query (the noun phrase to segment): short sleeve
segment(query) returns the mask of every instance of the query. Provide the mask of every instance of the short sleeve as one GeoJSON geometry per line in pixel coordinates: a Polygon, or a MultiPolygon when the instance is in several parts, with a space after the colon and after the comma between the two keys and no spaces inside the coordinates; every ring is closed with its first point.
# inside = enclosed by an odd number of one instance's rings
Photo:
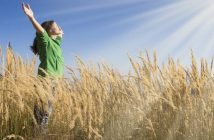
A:
{"type": "Polygon", "coordinates": [[[50,38],[46,30],[45,29],[43,33],[38,33],[37,31],[36,36],[39,41],[40,42],[45,45],[45,44],[49,42],[50,38]]]}

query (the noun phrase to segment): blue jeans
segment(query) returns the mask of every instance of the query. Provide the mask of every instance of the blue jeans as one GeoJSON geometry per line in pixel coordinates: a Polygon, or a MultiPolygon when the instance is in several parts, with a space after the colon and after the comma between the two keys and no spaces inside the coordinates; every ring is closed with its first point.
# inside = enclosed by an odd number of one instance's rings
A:
{"type": "MultiPolygon", "coordinates": [[[[40,109],[36,104],[34,107],[34,115],[36,119],[37,123],[37,124],[42,125],[47,125],[48,123],[48,118],[52,112],[52,103],[48,98],[48,109],[47,111],[42,108],[40,109]]],[[[55,96],[55,92],[56,84],[54,79],[51,79],[51,90],[52,90],[51,92],[53,96],[55,96]]]]}

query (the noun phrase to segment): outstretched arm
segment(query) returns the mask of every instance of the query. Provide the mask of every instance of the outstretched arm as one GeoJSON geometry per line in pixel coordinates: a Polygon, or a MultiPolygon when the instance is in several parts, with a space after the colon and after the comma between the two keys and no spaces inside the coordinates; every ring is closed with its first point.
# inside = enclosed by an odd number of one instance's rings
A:
{"type": "Polygon", "coordinates": [[[43,33],[44,31],[43,27],[42,27],[34,17],[34,15],[32,9],[31,9],[29,4],[26,4],[22,3],[22,7],[24,12],[27,16],[36,30],[38,33],[43,33]]]}

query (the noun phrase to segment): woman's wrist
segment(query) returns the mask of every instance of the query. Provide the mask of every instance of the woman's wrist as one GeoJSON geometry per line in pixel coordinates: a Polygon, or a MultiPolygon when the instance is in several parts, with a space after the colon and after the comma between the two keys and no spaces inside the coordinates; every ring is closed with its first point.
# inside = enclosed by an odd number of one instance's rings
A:
{"type": "Polygon", "coordinates": [[[29,16],[27,17],[31,20],[34,19],[34,16],[29,16]]]}

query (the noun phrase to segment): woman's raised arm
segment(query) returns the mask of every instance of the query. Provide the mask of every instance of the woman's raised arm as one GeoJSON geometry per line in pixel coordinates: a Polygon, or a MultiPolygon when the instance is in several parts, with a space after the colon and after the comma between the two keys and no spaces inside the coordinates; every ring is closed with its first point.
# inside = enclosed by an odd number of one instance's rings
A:
{"type": "Polygon", "coordinates": [[[31,22],[38,33],[43,33],[44,31],[43,27],[42,27],[34,17],[34,15],[32,9],[31,9],[29,4],[26,4],[22,3],[22,7],[24,12],[27,16],[31,22]]]}

